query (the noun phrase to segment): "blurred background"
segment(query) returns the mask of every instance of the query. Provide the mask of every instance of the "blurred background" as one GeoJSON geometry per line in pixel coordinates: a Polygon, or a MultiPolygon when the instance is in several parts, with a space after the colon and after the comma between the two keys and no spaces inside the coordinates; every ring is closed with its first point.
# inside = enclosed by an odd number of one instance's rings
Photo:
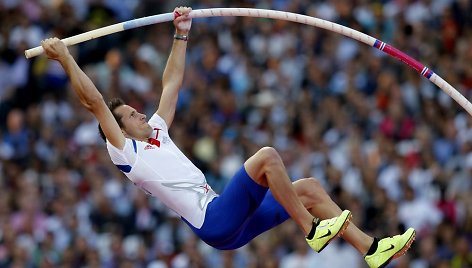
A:
{"type": "MultiPolygon", "coordinates": [[[[220,192],[246,158],[263,146],[273,146],[279,151],[292,179],[316,176],[341,208],[353,210],[354,222],[369,234],[380,237],[401,233],[407,227],[417,228],[417,239],[408,253],[388,267],[441,268],[472,268],[472,118],[442,91],[409,67],[373,48],[330,32],[301,24],[263,19],[226,17],[194,20],[188,47],[186,74],[171,135],[174,141],[204,173],[216,192],[220,192]]],[[[24,50],[38,45],[42,39],[55,36],[63,38],[133,18],[169,12],[177,5],[190,6],[194,9],[220,7],[250,7],[282,10],[319,17],[353,28],[389,43],[430,67],[467,97],[472,99],[472,0],[316,0],[233,1],[213,0],[187,1],[140,0],[0,0],[0,267],[280,267],[285,268],[322,267],[366,267],[361,256],[340,238],[318,255],[309,249],[301,233],[291,220],[235,251],[216,251],[197,239],[175,214],[169,211],[156,199],[139,192],[111,162],[97,131],[97,122],[78,102],[60,65],[43,57],[25,60],[24,50]]],[[[172,42],[173,24],[165,23],[111,35],[72,47],[71,52],[107,100],[115,95],[149,116],[156,110],[161,90],[161,77],[172,42]]]]}

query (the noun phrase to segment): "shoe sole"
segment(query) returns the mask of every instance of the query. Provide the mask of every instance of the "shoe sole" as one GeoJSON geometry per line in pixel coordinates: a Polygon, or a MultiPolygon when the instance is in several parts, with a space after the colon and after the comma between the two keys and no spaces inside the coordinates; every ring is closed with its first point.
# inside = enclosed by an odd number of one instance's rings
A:
{"type": "Polygon", "coordinates": [[[391,261],[404,255],[408,250],[411,246],[415,239],[416,235],[416,231],[413,231],[413,232],[408,241],[402,248],[383,264],[384,265],[379,266],[379,268],[383,268],[387,266],[390,262],[391,261]]]}
{"type": "Polygon", "coordinates": [[[349,225],[350,222],[352,218],[352,214],[350,211],[349,214],[346,218],[345,222],[344,222],[342,227],[341,227],[336,235],[335,235],[330,239],[328,241],[318,252],[318,253],[322,251],[332,240],[342,235],[349,225]]]}

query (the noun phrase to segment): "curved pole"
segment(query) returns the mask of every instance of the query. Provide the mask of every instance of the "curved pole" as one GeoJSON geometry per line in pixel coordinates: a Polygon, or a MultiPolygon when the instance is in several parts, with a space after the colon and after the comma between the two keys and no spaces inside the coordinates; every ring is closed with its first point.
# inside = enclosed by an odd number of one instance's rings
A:
{"type": "MultiPolygon", "coordinates": [[[[212,8],[208,9],[191,10],[190,17],[195,18],[226,16],[240,16],[266,18],[290,21],[313,26],[341,34],[378,49],[395,58],[400,60],[428,79],[456,101],[460,105],[472,116],[472,104],[461,94],[447,82],[424,65],[403,52],[395,48],[390,45],[361,32],[332,22],[309,16],[294,13],[274,10],[246,8],[212,8]]],[[[80,43],[114,33],[149,25],[154,24],[171,21],[175,18],[173,13],[166,13],[155,15],[131,20],[97,29],[77,35],[61,40],[68,46],[80,43]]],[[[41,46],[39,46],[25,51],[26,58],[38,56],[44,52],[41,46]]]]}

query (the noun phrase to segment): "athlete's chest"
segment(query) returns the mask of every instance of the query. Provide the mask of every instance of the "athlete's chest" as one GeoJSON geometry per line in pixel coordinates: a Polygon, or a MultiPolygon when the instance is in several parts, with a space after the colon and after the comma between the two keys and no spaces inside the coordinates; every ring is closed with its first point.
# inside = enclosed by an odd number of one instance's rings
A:
{"type": "Polygon", "coordinates": [[[159,128],[153,128],[153,131],[147,141],[147,144],[145,144],[144,149],[147,150],[151,150],[155,149],[166,148],[171,145],[173,144],[172,141],[168,135],[168,133],[159,128]]]}
{"type": "Polygon", "coordinates": [[[140,141],[138,145],[138,154],[141,160],[145,162],[148,167],[161,169],[164,168],[165,170],[165,165],[169,165],[169,161],[175,161],[180,162],[182,157],[180,152],[171,139],[168,134],[168,133],[159,129],[155,128],[152,134],[147,141],[140,141]]]}

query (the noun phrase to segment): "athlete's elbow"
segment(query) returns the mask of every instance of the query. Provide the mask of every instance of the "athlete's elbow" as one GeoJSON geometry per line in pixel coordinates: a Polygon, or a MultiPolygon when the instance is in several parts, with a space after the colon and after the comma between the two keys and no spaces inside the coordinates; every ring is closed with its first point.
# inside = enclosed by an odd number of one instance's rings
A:
{"type": "Polygon", "coordinates": [[[100,107],[101,107],[102,103],[104,103],[104,101],[103,96],[102,96],[99,94],[96,95],[87,97],[88,98],[82,99],[82,103],[85,107],[86,108],[91,111],[94,111],[100,107]]]}

